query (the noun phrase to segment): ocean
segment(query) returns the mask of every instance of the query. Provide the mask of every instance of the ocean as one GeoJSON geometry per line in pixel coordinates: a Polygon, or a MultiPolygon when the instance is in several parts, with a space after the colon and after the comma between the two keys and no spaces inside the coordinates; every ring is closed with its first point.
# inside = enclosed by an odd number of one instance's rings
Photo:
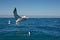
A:
{"type": "Polygon", "coordinates": [[[19,24],[15,24],[15,19],[13,18],[0,18],[0,40],[60,40],[60,18],[28,18],[27,20],[23,21],[22,20],[19,24]],[[11,24],[8,24],[9,19],[11,22],[11,24]],[[30,33],[29,34],[29,32],[30,32],[30,33]]]}

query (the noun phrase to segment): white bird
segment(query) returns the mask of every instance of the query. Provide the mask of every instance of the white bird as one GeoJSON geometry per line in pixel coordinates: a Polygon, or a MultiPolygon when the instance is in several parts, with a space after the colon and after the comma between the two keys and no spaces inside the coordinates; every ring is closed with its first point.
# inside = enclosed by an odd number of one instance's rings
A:
{"type": "Polygon", "coordinates": [[[17,14],[17,9],[15,8],[13,12],[14,16],[16,20],[16,24],[18,24],[20,21],[25,20],[29,17],[25,16],[22,16],[22,17],[17,14]]]}

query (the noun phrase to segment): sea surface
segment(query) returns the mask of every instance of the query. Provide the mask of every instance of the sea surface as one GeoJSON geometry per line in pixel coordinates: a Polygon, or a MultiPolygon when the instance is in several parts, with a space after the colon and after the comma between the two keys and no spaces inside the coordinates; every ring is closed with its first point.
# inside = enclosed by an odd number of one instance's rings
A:
{"type": "Polygon", "coordinates": [[[0,18],[0,40],[60,40],[60,18],[29,18],[26,20],[22,21],[18,24],[15,23],[15,19],[13,18],[0,18]],[[9,19],[11,22],[11,24],[8,24],[9,19]]]}

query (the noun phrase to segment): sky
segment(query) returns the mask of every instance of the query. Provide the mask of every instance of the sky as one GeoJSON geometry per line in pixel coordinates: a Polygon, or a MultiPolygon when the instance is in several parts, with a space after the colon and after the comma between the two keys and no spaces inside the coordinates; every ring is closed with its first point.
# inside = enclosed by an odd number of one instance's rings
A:
{"type": "Polygon", "coordinates": [[[18,15],[26,15],[32,17],[32,16],[36,17],[40,16],[38,17],[60,17],[60,0],[0,0],[0,17],[4,17],[7,16],[5,17],[9,16],[7,17],[13,16],[13,11],[16,6],[17,10],[18,15]]]}

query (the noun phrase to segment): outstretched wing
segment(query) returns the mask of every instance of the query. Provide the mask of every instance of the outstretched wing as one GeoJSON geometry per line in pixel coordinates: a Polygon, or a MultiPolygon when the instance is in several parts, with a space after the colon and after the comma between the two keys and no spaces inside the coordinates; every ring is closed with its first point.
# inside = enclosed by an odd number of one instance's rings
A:
{"type": "Polygon", "coordinates": [[[21,18],[17,13],[16,7],[13,12],[14,16],[16,20],[19,18],[21,18]]]}

